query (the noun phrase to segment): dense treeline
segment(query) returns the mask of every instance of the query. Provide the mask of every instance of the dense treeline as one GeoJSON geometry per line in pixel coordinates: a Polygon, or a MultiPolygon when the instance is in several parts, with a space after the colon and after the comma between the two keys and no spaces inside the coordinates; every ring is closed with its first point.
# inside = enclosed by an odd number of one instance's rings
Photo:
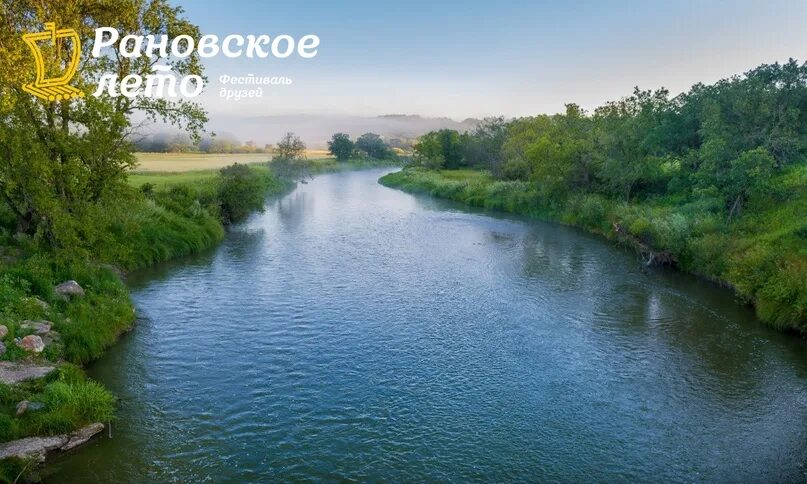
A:
{"type": "Polygon", "coordinates": [[[205,136],[195,140],[187,134],[183,133],[172,134],[159,133],[133,140],[133,147],[135,151],[142,152],[169,153],[202,153],[225,154],[260,153],[272,153],[272,145],[266,144],[261,147],[251,140],[243,142],[230,135],[205,136]]]}
{"type": "Polygon", "coordinates": [[[387,184],[433,193],[475,204],[549,217],[632,243],[650,261],[669,263],[731,284],[741,296],[755,302],[761,318],[777,326],[807,331],[807,183],[807,65],[792,60],[787,63],[767,65],[711,85],[697,84],[688,92],[672,98],[666,90],[651,91],[635,90],[632,95],[587,113],[574,104],[567,105],[566,113],[509,120],[489,118],[468,134],[445,130],[428,133],[415,145],[415,168],[384,179],[387,184]],[[436,171],[437,169],[482,168],[484,176],[465,171],[436,171]]]}
{"type": "Polygon", "coordinates": [[[328,150],[338,161],[343,162],[353,158],[381,160],[391,160],[396,158],[396,154],[390,145],[382,139],[382,137],[374,133],[365,133],[358,137],[355,142],[351,140],[349,135],[344,133],[335,133],[328,142],[328,150]]]}
{"type": "Polygon", "coordinates": [[[445,130],[426,134],[415,146],[418,162],[427,167],[457,168],[470,166],[487,168],[498,178],[533,182],[550,196],[572,191],[590,191],[626,200],[671,195],[720,197],[725,205],[727,218],[739,214],[749,196],[766,191],[773,174],[795,164],[804,163],[807,150],[807,67],[792,60],[785,64],[764,65],[745,74],[709,86],[698,84],[688,92],[672,98],[667,90],[647,91],[636,89],[632,95],[604,105],[590,114],[569,103],[564,114],[535,116],[506,122],[501,118],[487,119],[474,131],[466,134],[445,130]]]}

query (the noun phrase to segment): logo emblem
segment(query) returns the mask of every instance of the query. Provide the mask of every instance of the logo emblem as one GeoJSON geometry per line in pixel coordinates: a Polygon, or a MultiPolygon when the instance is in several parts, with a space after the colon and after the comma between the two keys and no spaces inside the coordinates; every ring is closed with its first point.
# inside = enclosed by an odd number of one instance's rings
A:
{"type": "Polygon", "coordinates": [[[72,29],[63,29],[57,30],[54,22],[45,23],[45,31],[41,32],[25,34],[22,38],[32,51],[34,57],[36,69],[36,80],[32,83],[23,84],[23,90],[44,100],[53,101],[65,100],[78,97],[83,97],[84,93],[73,87],[68,85],[74,76],[78,66],[81,47],[79,37],[76,31],[72,29]],[[58,53],[62,42],[70,39],[72,46],[72,52],[71,57],[60,76],[48,77],[42,50],[39,44],[50,40],[58,53]]]}

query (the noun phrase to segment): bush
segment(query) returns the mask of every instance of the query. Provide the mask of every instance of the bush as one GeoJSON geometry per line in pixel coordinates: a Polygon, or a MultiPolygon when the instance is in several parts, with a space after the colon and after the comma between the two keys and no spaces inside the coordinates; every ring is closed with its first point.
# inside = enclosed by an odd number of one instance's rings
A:
{"type": "Polygon", "coordinates": [[[254,211],[262,210],[264,202],[265,183],[258,174],[245,165],[237,164],[221,169],[217,189],[217,197],[219,202],[220,214],[223,223],[229,224],[243,220],[248,215],[254,211]]]}

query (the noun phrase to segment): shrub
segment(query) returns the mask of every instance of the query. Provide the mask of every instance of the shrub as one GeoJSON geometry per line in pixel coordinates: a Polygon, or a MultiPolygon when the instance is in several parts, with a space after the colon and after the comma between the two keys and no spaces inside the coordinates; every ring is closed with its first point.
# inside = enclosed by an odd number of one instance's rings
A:
{"type": "Polygon", "coordinates": [[[217,197],[219,202],[220,214],[223,223],[228,224],[240,221],[252,212],[263,209],[265,185],[258,174],[245,165],[237,164],[221,169],[217,189],[217,197]]]}

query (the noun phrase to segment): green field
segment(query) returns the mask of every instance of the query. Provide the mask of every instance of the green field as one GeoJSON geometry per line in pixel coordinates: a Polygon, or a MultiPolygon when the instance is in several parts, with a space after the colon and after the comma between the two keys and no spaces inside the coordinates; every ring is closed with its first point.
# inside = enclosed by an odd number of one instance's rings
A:
{"type": "MultiPolygon", "coordinates": [[[[203,171],[219,169],[237,163],[248,164],[268,162],[273,156],[269,153],[237,153],[233,154],[221,153],[146,153],[140,152],[135,154],[138,164],[135,171],[139,173],[146,172],[174,172],[203,171]]],[[[326,159],[331,156],[324,150],[306,150],[305,156],[310,159],[326,159]]]]}
{"type": "Polygon", "coordinates": [[[151,173],[132,173],[128,178],[130,184],[138,188],[147,183],[150,183],[157,187],[163,187],[183,183],[196,183],[214,178],[218,172],[217,170],[204,170],[202,171],[195,171],[180,173],[161,173],[157,172],[151,173]]]}
{"type": "MultiPolygon", "coordinates": [[[[167,169],[177,164],[167,164],[164,171],[154,170],[148,170],[142,171],[138,169],[129,174],[128,179],[130,185],[139,188],[148,182],[158,188],[180,184],[198,184],[215,178],[219,173],[220,168],[236,163],[248,163],[251,169],[261,172],[265,172],[270,163],[249,162],[246,158],[230,160],[231,162],[215,168],[201,169],[200,166],[207,166],[214,163],[218,164],[224,158],[218,158],[214,160],[202,160],[194,164],[189,162],[184,165],[184,169],[167,169]]],[[[308,159],[308,167],[312,173],[379,167],[384,166],[392,166],[391,162],[385,161],[355,159],[344,162],[337,162],[334,157],[324,158],[308,159]]],[[[466,176],[474,176],[476,172],[472,170],[464,170],[466,176]]],[[[137,155],[154,155],[141,153],[137,155]]]]}

